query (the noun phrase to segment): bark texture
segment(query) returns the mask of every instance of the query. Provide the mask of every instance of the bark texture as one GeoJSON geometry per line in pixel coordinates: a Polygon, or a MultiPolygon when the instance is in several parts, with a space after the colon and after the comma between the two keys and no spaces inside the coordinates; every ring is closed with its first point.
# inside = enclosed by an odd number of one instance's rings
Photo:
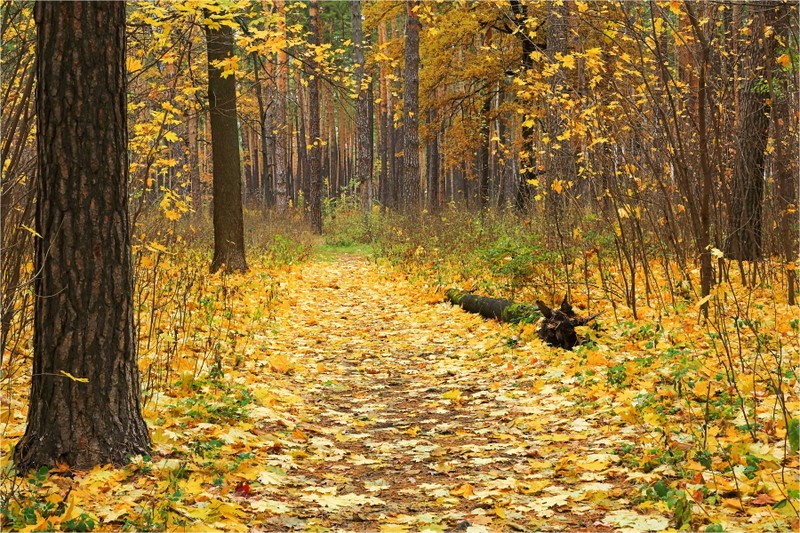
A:
{"type": "Polygon", "coordinates": [[[208,89],[212,143],[214,254],[210,269],[212,273],[224,268],[226,272],[247,272],[244,243],[243,226],[241,168],[239,149],[235,74],[222,77],[222,70],[214,64],[233,55],[233,30],[227,26],[222,26],[217,30],[206,28],[208,63],[208,89]]]}
{"type": "Polygon", "coordinates": [[[771,36],[766,36],[765,28],[774,24],[774,11],[771,5],[757,3],[750,6],[753,18],[754,38],[742,67],[741,79],[739,83],[739,109],[737,143],[733,171],[733,178],[726,255],[733,259],[754,261],[762,258],[762,206],[764,190],[765,151],[769,134],[770,97],[766,81],[767,70],[771,69],[775,58],[776,40],[771,36]]]}
{"type": "Polygon", "coordinates": [[[466,311],[479,314],[484,317],[510,323],[527,322],[534,322],[543,316],[536,306],[525,304],[518,304],[506,299],[486,297],[455,289],[451,289],[446,292],[447,299],[452,303],[460,306],[466,311]]]}
{"type": "Polygon", "coordinates": [[[364,86],[365,63],[364,50],[364,38],[362,28],[361,0],[351,0],[352,34],[354,45],[354,60],[356,64],[354,74],[356,88],[358,92],[355,108],[356,142],[356,180],[359,185],[363,206],[369,208],[373,199],[372,182],[373,154],[373,127],[368,86],[364,86]]]}
{"type": "MultiPolygon", "coordinates": [[[[312,229],[318,234],[322,233],[323,226],[321,205],[322,201],[322,149],[320,135],[320,124],[319,105],[320,99],[319,66],[314,58],[310,59],[311,71],[309,78],[309,134],[311,147],[309,151],[309,177],[310,181],[309,198],[309,210],[312,229]]],[[[309,37],[309,43],[312,47],[320,45],[321,29],[319,11],[319,0],[311,0],[309,7],[309,16],[311,27],[311,33],[309,37]]]]}
{"type": "MultiPolygon", "coordinates": [[[[277,54],[277,93],[274,97],[274,103],[276,107],[277,125],[276,123],[277,134],[275,144],[275,159],[274,163],[275,181],[275,196],[276,206],[279,212],[284,213],[288,207],[289,190],[288,186],[289,160],[289,146],[290,140],[287,134],[288,125],[287,120],[288,69],[288,55],[282,47],[277,54]]],[[[285,0],[276,0],[275,5],[280,17],[279,31],[282,38],[286,37],[286,19],[285,0]]]]}
{"type": "Polygon", "coordinates": [[[34,9],[37,31],[37,137],[39,182],[37,192],[36,230],[42,237],[35,240],[36,261],[33,372],[27,428],[13,455],[18,472],[64,462],[75,469],[110,463],[122,464],[132,455],[148,453],[150,441],[141,410],[132,300],[133,282],[129,231],[125,56],[125,4],[121,2],[39,2],[34,9]],[[89,381],[76,381],[63,373],[89,381]]]}
{"type": "Polygon", "coordinates": [[[420,61],[419,44],[419,37],[421,25],[416,9],[419,4],[418,0],[407,0],[407,14],[405,51],[403,119],[404,142],[403,149],[404,171],[402,182],[402,203],[401,208],[408,212],[416,212],[420,207],[421,194],[420,179],[419,144],[419,121],[418,117],[419,101],[419,65],[420,61]]]}
{"type": "MultiPolygon", "coordinates": [[[[522,148],[520,155],[520,167],[515,206],[520,211],[527,210],[532,200],[533,190],[531,183],[537,176],[537,164],[535,148],[533,144],[534,136],[534,126],[523,124],[521,128],[522,148]]],[[[521,0],[510,0],[512,15],[517,30],[515,33],[521,41],[521,64],[520,77],[524,80],[527,76],[527,72],[533,68],[533,61],[531,54],[535,51],[536,46],[529,36],[527,28],[528,12],[527,5],[521,0]]]]}

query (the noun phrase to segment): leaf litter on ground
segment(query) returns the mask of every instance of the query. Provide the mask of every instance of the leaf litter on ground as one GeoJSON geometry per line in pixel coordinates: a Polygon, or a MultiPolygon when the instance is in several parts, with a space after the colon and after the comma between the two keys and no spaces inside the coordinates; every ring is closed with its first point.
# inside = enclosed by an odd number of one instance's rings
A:
{"type": "MultiPolygon", "coordinates": [[[[293,268],[209,280],[210,285],[225,286],[224,326],[205,324],[198,310],[185,330],[226,331],[214,338],[188,334],[171,362],[170,385],[151,395],[145,413],[153,439],[153,454],[135,458],[124,468],[101,467],[78,473],[64,466],[18,478],[10,474],[10,446],[24,430],[23,384],[18,382],[4,432],[3,465],[6,521],[21,531],[81,529],[199,531],[649,531],[682,528],[739,531],[785,530],[797,526],[798,457],[789,450],[786,426],[748,442],[732,423],[705,417],[705,427],[696,427],[699,399],[726,392],[714,367],[700,363],[687,401],[671,366],[652,357],[691,344],[692,327],[676,323],[664,334],[639,340],[616,331],[573,352],[548,348],[534,336],[534,326],[490,322],[442,302],[440,296],[392,269],[356,256],[342,256],[332,261],[307,263],[293,268]],[[255,280],[274,275],[280,296],[268,315],[253,312],[264,286],[255,280]]],[[[796,411],[796,396],[784,399],[796,411]]],[[[678,356],[693,359],[690,347],[678,356]]]]}

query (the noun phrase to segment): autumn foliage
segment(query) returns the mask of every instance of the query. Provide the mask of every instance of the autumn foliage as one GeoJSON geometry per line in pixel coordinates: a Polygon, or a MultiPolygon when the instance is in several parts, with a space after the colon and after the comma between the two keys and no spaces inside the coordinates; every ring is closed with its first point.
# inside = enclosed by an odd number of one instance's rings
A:
{"type": "Polygon", "coordinates": [[[797,6],[788,3],[655,1],[320,2],[313,26],[307,5],[299,2],[190,0],[128,4],[128,111],[135,312],[144,415],[154,445],[151,455],[131,457],[128,466],[78,470],[64,464],[19,474],[12,463],[13,447],[25,430],[32,354],[35,223],[35,32],[29,3],[4,3],[2,13],[2,355],[0,363],[0,528],[13,530],[242,531],[441,531],[626,530],[762,531],[800,528],[800,430],[797,379],[800,327],[796,306],[798,126],[797,6]],[[213,250],[213,189],[206,28],[234,34],[234,54],[212,62],[212,71],[236,79],[246,273],[208,272],[213,250]],[[447,304],[444,291],[453,288],[494,298],[557,307],[566,294],[577,315],[595,319],[577,328],[581,342],[571,350],[555,349],[538,339],[536,320],[500,324],[447,304]],[[410,19],[418,56],[406,47],[410,19]]]}

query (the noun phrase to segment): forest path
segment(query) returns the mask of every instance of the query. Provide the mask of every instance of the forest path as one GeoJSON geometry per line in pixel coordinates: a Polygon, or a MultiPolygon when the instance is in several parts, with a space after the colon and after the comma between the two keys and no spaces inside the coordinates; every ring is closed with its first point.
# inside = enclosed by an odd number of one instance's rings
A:
{"type": "Polygon", "coordinates": [[[285,406],[286,417],[264,423],[259,429],[277,439],[279,476],[260,476],[263,486],[253,489],[282,509],[283,514],[266,514],[260,530],[453,531],[609,530],[602,521],[609,509],[626,508],[624,494],[630,489],[624,467],[616,466],[604,411],[591,403],[582,406],[562,394],[561,374],[530,377],[547,369],[541,358],[560,358],[565,353],[544,346],[529,334],[530,345],[515,338],[517,327],[488,321],[420,293],[420,287],[358,256],[339,256],[331,262],[309,262],[295,271],[280,292],[283,304],[277,313],[274,332],[269,335],[269,349],[280,373],[284,354],[295,366],[277,385],[281,394],[291,393],[293,399],[285,406]]]}

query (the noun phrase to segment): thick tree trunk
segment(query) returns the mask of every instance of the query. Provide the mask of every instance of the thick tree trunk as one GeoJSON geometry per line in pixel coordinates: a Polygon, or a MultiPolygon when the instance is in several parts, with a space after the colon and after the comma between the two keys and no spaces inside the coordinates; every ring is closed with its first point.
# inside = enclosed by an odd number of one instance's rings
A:
{"type": "MultiPolygon", "coordinates": [[[[728,225],[728,238],[726,244],[726,253],[730,258],[747,261],[754,261],[762,258],[762,204],[764,193],[765,152],[769,130],[770,94],[763,86],[766,71],[773,68],[776,44],[775,38],[765,36],[767,24],[766,13],[773,14],[772,6],[754,4],[750,8],[753,19],[752,25],[757,36],[753,41],[742,64],[742,79],[738,80],[739,88],[739,110],[736,152],[733,167],[733,182],[728,225]]],[[[770,23],[775,18],[770,15],[770,23]]]]}
{"type": "Polygon", "coordinates": [[[419,143],[419,120],[418,116],[419,100],[419,37],[421,26],[416,9],[419,4],[419,0],[407,0],[407,13],[404,76],[404,91],[403,120],[404,141],[403,148],[404,172],[402,183],[401,208],[406,212],[413,213],[420,209],[421,192],[420,180],[419,143]]]}
{"type": "Polygon", "coordinates": [[[128,204],[128,177],[125,58],[125,4],[121,2],[36,2],[34,12],[37,28],[37,111],[38,181],[36,227],[41,238],[35,239],[36,263],[34,327],[34,358],[27,430],[15,448],[14,461],[20,473],[42,465],[53,467],[62,462],[76,468],[87,468],[100,464],[123,464],[132,455],[147,453],[151,444],[141,410],[132,299],[133,281],[128,204]]]}
{"type": "Polygon", "coordinates": [[[362,28],[361,0],[351,0],[352,35],[354,44],[354,59],[355,65],[354,76],[357,95],[355,110],[356,142],[356,179],[360,192],[363,207],[369,209],[372,200],[373,134],[372,130],[373,124],[371,119],[369,87],[364,82],[364,38],[362,28]]]}
{"type": "Polygon", "coordinates": [[[479,314],[484,317],[512,323],[533,323],[542,319],[537,329],[537,335],[549,345],[566,349],[570,349],[583,341],[575,331],[575,327],[584,325],[598,316],[580,317],[576,315],[565,297],[559,308],[553,309],[537,299],[536,305],[514,303],[505,299],[484,297],[455,289],[449,289],[445,295],[448,301],[461,307],[466,311],[479,314]]]}
{"type": "Polygon", "coordinates": [[[206,29],[208,64],[208,87],[212,145],[213,175],[213,199],[214,255],[210,269],[212,273],[224,267],[227,272],[239,271],[243,272],[247,271],[244,246],[241,173],[236,98],[236,80],[233,74],[222,77],[222,70],[214,63],[224,60],[233,55],[233,33],[231,28],[223,25],[219,30],[206,29]]]}
{"type": "MultiPolygon", "coordinates": [[[[310,184],[308,201],[311,226],[315,233],[322,234],[322,214],[321,210],[322,196],[322,172],[321,168],[322,150],[320,139],[319,92],[320,85],[319,80],[319,67],[314,59],[311,59],[311,71],[309,75],[309,132],[311,149],[309,151],[309,174],[310,184]]],[[[320,43],[321,29],[319,11],[319,0],[311,0],[309,7],[309,16],[311,27],[311,32],[308,43],[314,47],[320,43]]]]}
{"type": "Polygon", "coordinates": [[[510,323],[527,322],[535,322],[543,315],[536,306],[527,304],[518,304],[506,299],[486,297],[455,289],[451,289],[446,292],[446,297],[452,303],[460,306],[466,311],[479,314],[484,317],[510,323]]]}
{"type": "MultiPolygon", "coordinates": [[[[778,222],[778,253],[783,255],[786,264],[787,302],[791,305],[796,305],[797,273],[794,263],[796,259],[798,247],[797,202],[797,187],[796,178],[800,161],[800,148],[791,132],[797,131],[798,115],[792,115],[793,104],[792,81],[787,74],[772,73],[769,82],[772,104],[772,118],[773,136],[776,140],[772,162],[776,186],[776,202],[778,222]]],[[[776,38],[781,38],[788,42],[791,38],[792,29],[791,22],[791,9],[789,5],[776,4],[773,8],[776,12],[773,16],[775,20],[776,38]]]]}

